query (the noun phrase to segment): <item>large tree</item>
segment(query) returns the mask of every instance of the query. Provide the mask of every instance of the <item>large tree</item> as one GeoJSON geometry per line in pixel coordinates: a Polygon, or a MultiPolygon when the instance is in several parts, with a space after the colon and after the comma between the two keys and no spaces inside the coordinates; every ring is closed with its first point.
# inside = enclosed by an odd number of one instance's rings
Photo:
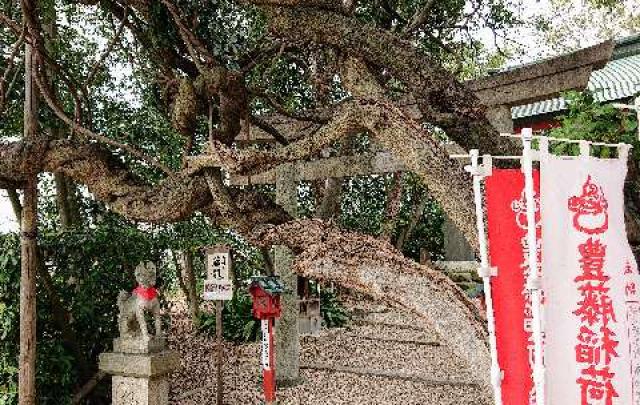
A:
{"type": "MultiPolygon", "coordinates": [[[[298,272],[336,280],[419,311],[429,307],[443,328],[458,328],[461,324],[441,318],[447,314],[429,300],[420,310],[384,283],[390,271],[428,275],[434,282],[431,294],[451,301],[451,319],[466,319],[470,326],[453,332],[450,339],[460,351],[473,339],[485,337],[476,314],[457,287],[435,273],[407,263],[398,251],[375,239],[336,230],[329,223],[298,221],[256,187],[230,187],[225,175],[253,175],[286,163],[316,159],[340,143],[341,153],[350,153],[349,139],[363,134],[401,159],[421,180],[474,247],[476,243],[471,188],[460,164],[450,159],[443,145],[443,136],[465,148],[478,147],[487,152],[500,153],[510,149],[509,142],[499,138],[485,116],[485,109],[459,78],[469,75],[469,59],[477,66],[483,50],[472,34],[483,27],[498,33],[515,21],[509,0],[398,1],[258,0],[199,2],[168,0],[100,0],[68,1],[2,0],[2,76],[0,80],[0,111],[3,115],[2,131],[6,138],[16,136],[22,124],[14,112],[22,97],[18,63],[25,42],[35,55],[33,78],[41,97],[40,117],[49,130],[0,143],[0,188],[24,189],[33,173],[54,172],[59,190],[66,190],[59,204],[70,222],[74,216],[72,206],[79,185],[112,210],[132,220],[160,224],[184,220],[201,211],[216,225],[232,228],[252,242],[267,247],[274,243],[290,247],[298,255],[298,272]],[[239,135],[251,136],[251,127],[269,134],[278,145],[274,148],[237,148],[239,135]],[[372,273],[354,273],[354,259],[370,264],[372,273]],[[141,110],[156,111],[140,122],[141,110]],[[115,65],[122,71],[112,78],[115,65]],[[121,91],[128,84],[134,90],[121,91]]],[[[486,353],[468,353],[468,359],[482,365],[486,353]]]]}

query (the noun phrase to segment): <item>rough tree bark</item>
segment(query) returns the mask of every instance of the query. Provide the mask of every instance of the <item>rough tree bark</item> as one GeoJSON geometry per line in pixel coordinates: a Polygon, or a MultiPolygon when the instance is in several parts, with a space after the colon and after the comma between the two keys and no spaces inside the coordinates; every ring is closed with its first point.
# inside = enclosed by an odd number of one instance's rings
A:
{"type": "Polygon", "coordinates": [[[197,327],[199,316],[199,307],[200,303],[196,288],[196,280],[194,272],[194,268],[193,253],[187,250],[186,250],[181,253],[180,267],[181,275],[180,277],[184,284],[185,294],[186,294],[189,307],[189,311],[193,325],[197,327]]]}
{"type": "Polygon", "coordinates": [[[391,185],[387,194],[387,204],[380,239],[389,242],[391,241],[396,225],[398,215],[400,210],[403,191],[402,172],[396,172],[393,176],[393,180],[391,185]]]}
{"type": "MultiPolygon", "coordinates": [[[[328,227],[322,221],[314,219],[294,221],[282,225],[262,229],[255,232],[250,240],[261,246],[284,244],[297,255],[292,267],[297,274],[322,281],[335,283],[364,293],[378,300],[412,311],[434,326],[443,340],[466,361],[472,370],[489,370],[490,361],[486,328],[477,308],[460,288],[441,272],[419,264],[399,254],[390,244],[370,236],[343,231],[328,227]]],[[[478,372],[475,377],[486,389],[490,389],[489,372],[478,372]]]]}
{"type": "Polygon", "coordinates": [[[352,19],[341,14],[309,7],[290,7],[262,6],[270,19],[270,29],[277,36],[299,41],[310,41],[335,47],[349,54],[363,59],[374,66],[385,67],[394,75],[406,83],[418,101],[418,105],[426,120],[444,129],[451,138],[466,148],[477,147],[492,153],[503,153],[513,149],[512,142],[496,137],[497,133],[485,116],[485,109],[474,94],[450,74],[436,61],[393,33],[379,29],[369,25],[357,23],[352,19]]]}
{"type": "Polygon", "coordinates": [[[414,206],[408,225],[402,229],[396,241],[395,246],[401,252],[403,248],[406,241],[411,235],[413,231],[421,219],[429,199],[428,195],[429,194],[425,193],[414,206]]]}
{"type": "MultiPolygon", "coordinates": [[[[20,345],[19,368],[19,405],[36,405],[36,387],[35,383],[36,369],[36,296],[37,248],[37,201],[38,197],[37,182],[38,170],[31,170],[26,179],[21,224],[21,270],[20,293],[20,345]]],[[[37,90],[33,77],[34,72],[37,67],[37,58],[30,45],[25,46],[25,91],[24,114],[24,138],[27,143],[36,141],[38,128],[38,109],[37,90]]]]}

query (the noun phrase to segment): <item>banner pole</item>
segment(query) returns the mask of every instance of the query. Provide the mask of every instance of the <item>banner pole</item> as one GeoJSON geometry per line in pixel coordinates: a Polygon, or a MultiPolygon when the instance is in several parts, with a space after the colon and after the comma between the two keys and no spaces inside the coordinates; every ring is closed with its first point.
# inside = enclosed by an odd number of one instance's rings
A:
{"type": "Polygon", "coordinates": [[[482,167],[479,166],[479,151],[475,149],[470,151],[471,163],[471,167],[466,169],[473,175],[473,186],[476,217],[476,222],[478,234],[480,261],[480,267],[477,271],[483,280],[489,337],[491,364],[491,383],[493,387],[494,395],[494,403],[497,405],[502,405],[502,393],[501,384],[503,375],[498,362],[497,346],[495,330],[495,323],[491,285],[491,278],[493,271],[489,266],[486,233],[485,229],[481,182],[483,178],[491,174],[491,163],[489,155],[484,158],[482,167]]]}
{"type": "Polygon", "coordinates": [[[532,304],[532,316],[533,320],[532,324],[534,344],[534,363],[533,378],[535,386],[536,398],[536,405],[545,405],[545,389],[543,355],[543,344],[541,314],[541,281],[538,272],[538,253],[536,235],[535,206],[534,193],[533,170],[533,161],[531,144],[533,137],[532,128],[524,128],[522,131],[523,153],[523,160],[522,169],[524,174],[525,184],[526,209],[527,217],[527,234],[529,274],[527,282],[527,288],[530,292],[532,304]]]}

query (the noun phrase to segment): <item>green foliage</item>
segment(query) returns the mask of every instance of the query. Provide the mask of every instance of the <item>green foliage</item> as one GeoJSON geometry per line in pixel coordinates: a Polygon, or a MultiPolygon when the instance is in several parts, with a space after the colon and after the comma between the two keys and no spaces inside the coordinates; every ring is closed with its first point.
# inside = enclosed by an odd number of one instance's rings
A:
{"type": "Polygon", "coordinates": [[[0,236],[0,405],[17,403],[17,380],[18,370],[17,365],[18,347],[16,343],[19,336],[19,331],[17,326],[19,322],[19,314],[18,297],[20,273],[19,250],[19,241],[15,235],[0,236]]]}
{"type": "MultiPolygon", "coordinates": [[[[237,343],[252,342],[257,340],[260,335],[260,321],[253,318],[252,313],[252,298],[245,289],[238,289],[234,294],[233,299],[224,303],[223,312],[223,335],[225,340],[237,343]]],[[[336,294],[330,290],[322,288],[320,293],[321,301],[321,312],[324,325],[329,328],[340,327],[344,326],[350,319],[346,310],[339,300],[336,294]]],[[[201,331],[211,336],[215,336],[216,332],[216,315],[214,310],[209,313],[201,313],[199,323],[201,331]]]]}
{"type": "MultiPolygon", "coordinates": [[[[568,109],[566,113],[560,117],[561,126],[550,131],[550,137],[569,139],[583,139],[596,142],[613,143],[627,143],[634,146],[633,153],[636,161],[640,156],[637,127],[638,123],[635,114],[615,108],[610,104],[604,104],[596,102],[592,94],[588,92],[570,92],[565,95],[568,109]]],[[[575,155],[579,153],[577,145],[559,144],[561,145],[552,145],[554,152],[561,154],[575,155]]],[[[612,157],[616,152],[614,148],[593,146],[592,155],[604,158],[612,157]]]]}
{"type": "Polygon", "coordinates": [[[561,52],[568,52],[610,39],[617,39],[636,34],[640,28],[640,16],[638,12],[639,5],[637,0],[590,0],[584,1],[577,5],[574,0],[549,0],[549,11],[537,17],[536,25],[541,37],[540,43],[546,48],[554,53],[561,52]]]}
{"type": "MultiPolygon", "coordinates": [[[[162,253],[153,236],[139,230],[116,215],[105,213],[101,218],[97,218],[90,228],[80,228],[65,232],[58,232],[46,226],[53,223],[44,221],[39,242],[54,288],[64,309],[71,315],[64,326],[70,328],[77,337],[75,342],[91,366],[96,366],[98,354],[110,348],[112,339],[117,335],[116,314],[116,299],[120,289],[131,290],[135,285],[133,274],[134,267],[142,260],[159,260],[162,253]]],[[[43,286],[42,278],[38,276],[37,363],[37,380],[40,404],[66,404],[77,387],[78,361],[62,335],[61,326],[54,318],[49,293],[43,286]]],[[[2,328],[0,335],[0,365],[0,393],[7,404],[15,402],[15,395],[18,337],[18,318],[19,304],[18,299],[20,268],[18,238],[14,235],[0,235],[0,324],[2,328]]]]}
{"type": "Polygon", "coordinates": [[[347,311],[341,303],[335,293],[331,290],[323,288],[320,291],[321,304],[320,308],[324,326],[330,328],[343,327],[350,321],[350,317],[347,311]]]}
{"type": "MultiPolygon", "coordinates": [[[[385,218],[388,192],[392,184],[392,175],[384,176],[365,176],[346,180],[343,186],[343,198],[341,206],[340,226],[346,229],[365,233],[376,236],[380,234],[385,218]]],[[[442,225],[444,220],[443,211],[433,199],[429,199],[423,212],[416,226],[407,238],[402,250],[404,254],[415,260],[419,260],[421,248],[426,248],[432,259],[441,259],[444,252],[444,237],[442,231],[442,225]]],[[[408,226],[415,209],[427,191],[418,177],[407,172],[403,177],[403,192],[400,209],[393,233],[395,240],[408,226]]]]}
{"type": "MultiPolygon", "coordinates": [[[[235,292],[232,300],[225,302],[223,312],[223,335],[225,340],[239,343],[257,341],[260,331],[260,321],[253,318],[252,313],[252,300],[250,295],[243,289],[235,292]]],[[[214,310],[210,313],[202,313],[200,316],[200,330],[214,337],[216,331],[216,315],[214,310]]]]}

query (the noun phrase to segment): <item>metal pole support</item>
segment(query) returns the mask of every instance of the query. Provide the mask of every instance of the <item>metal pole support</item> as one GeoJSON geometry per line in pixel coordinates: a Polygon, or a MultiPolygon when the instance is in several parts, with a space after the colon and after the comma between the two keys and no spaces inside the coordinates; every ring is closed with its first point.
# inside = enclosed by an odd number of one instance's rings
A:
{"type": "Polygon", "coordinates": [[[479,150],[470,150],[471,165],[464,167],[473,177],[473,186],[476,215],[476,221],[480,253],[480,266],[478,269],[478,273],[483,280],[489,336],[491,364],[491,382],[494,394],[494,403],[497,405],[502,405],[502,390],[501,386],[503,374],[498,361],[496,336],[495,331],[495,319],[493,309],[493,304],[491,284],[491,277],[497,273],[496,269],[489,266],[487,241],[485,228],[481,181],[486,177],[492,175],[492,160],[490,155],[483,156],[483,164],[479,165],[479,150]]]}

